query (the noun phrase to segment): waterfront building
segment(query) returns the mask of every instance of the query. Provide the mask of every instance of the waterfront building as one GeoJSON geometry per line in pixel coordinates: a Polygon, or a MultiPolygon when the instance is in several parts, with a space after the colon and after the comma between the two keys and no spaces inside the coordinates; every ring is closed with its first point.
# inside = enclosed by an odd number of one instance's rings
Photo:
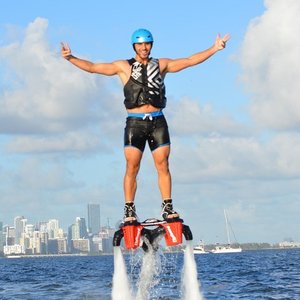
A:
{"type": "Polygon", "coordinates": [[[98,236],[100,235],[93,235],[91,239],[90,240],[90,252],[93,254],[100,254],[98,253],[102,252],[102,239],[98,236]]]}
{"type": "Polygon", "coordinates": [[[63,254],[67,253],[67,242],[66,238],[58,238],[57,241],[58,248],[58,252],[56,253],[60,254],[63,254]]]}
{"type": "Polygon", "coordinates": [[[113,253],[113,241],[112,237],[108,237],[106,238],[102,238],[102,253],[108,254],[109,253],[113,253]]]}
{"type": "Polygon", "coordinates": [[[72,242],[72,253],[89,253],[90,251],[90,241],[87,239],[73,239],[72,242]]]}
{"type": "Polygon", "coordinates": [[[83,239],[87,237],[87,230],[85,218],[80,217],[76,217],[74,231],[74,235],[73,239],[83,239]]]}
{"type": "Polygon", "coordinates": [[[5,244],[6,246],[15,245],[15,228],[11,226],[5,226],[3,229],[5,240],[5,244]]]}
{"type": "Polygon", "coordinates": [[[300,248],[300,242],[288,241],[284,241],[280,243],[279,242],[279,247],[282,248],[300,248]]]}
{"type": "Polygon", "coordinates": [[[58,238],[60,237],[60,233],[59,222],[57,219],[50,219],[47,224],[47,233],[48,231],[49,238],[53,239],[58,238]]]}
{"type": "Polygon", "coordinates": [[[105,253],[111,253],[113,252],[113,248],[112,243],[114,232],[115,230],[113,229],[108,226],[106,227],[102,227],[100,232],[99,233],[99,237],[101,240],[101,242],[99,246],[100,252],[105,253]]]}
{"type": "Polygon", "coordinates": [[[98,204],[94,204],[90,203],[87,207],[88,211],[88,229],[89,233],[94,235],[99,233],[100,229],[100,205],[98,204]]]}
{"type": "Polygon", "coordinates": [[[14,218],[15,237],[15,244],[20,244],[20,239],[24,231],[27,221],[28,220],[23,217],[25,216],[18,216],[14,218]]]}
{"type": "MultiPolygon", "coordinates": [[[[81,248],[80,241],[86,239],[88,235],[87,233],[87,229],[86,225],[85,218],[77,217],[76,216],[75,223],[69,226],[68,231],[68,251],[72,253],[79,253],[81,248]],[[79,240],[79,242],[75,242],[75,244],[74,244],[73,240],[79,240]]],[[[86,248],[86,246],[82,246],[82,248],[86,248]]],[[[90,248],[89,246],[88,244],[88,248],[90,248]]],[[[84,243],[86,242],[81,242],[84,243]]]]}
{"type": "Polygon", "coordinates": [[[49,241],[48,233],[42,232],[40,232],[40,253],[43,254],[48,254],[48,239],[49,241]]]}
{"type": "Polygon", "coordinates": [[[63,254],[67,253],[67,240],[64,238],[57,238],[55,239],[48,239],[48,254],[63,254]]]}
{"type": "Polygon", "coordinates": [[[41,222],[38,222],[37,227],[39,231],[44,233],[48,233],[48,222],[43,221],[39,221],[41,222]]]}
{"type": "Polygon", "coordinates": [[[41,236],[39,231],[34,231],[32,237],[32,241],[31,246],[32,244],[31,253],[34,254],[41,254],[41,236]]]}
{"type": "Polygon", "coordinates": [[[48,238],[51,239],[64,238],[64,234],[63,229],[59,227],[59,221],[56,219],[49,219],[48,222],[39,222],[38,224],[38,228],[40,232],[46,233],[48,234],[48,238]]]}
{"type": "Polygon", "coordinates": [[[4,248],[4,255],[16,255],[25,254],[25,250],[24,249],[21,245],[16,244],[14,245],[5,245],[4,248]]]}
{"type": "Polygon", "coordinates": [[[25,228],[24,233],[29,236],[32,237],[35,230],[35,226],[32,224],[26,224],[25,228]]]}

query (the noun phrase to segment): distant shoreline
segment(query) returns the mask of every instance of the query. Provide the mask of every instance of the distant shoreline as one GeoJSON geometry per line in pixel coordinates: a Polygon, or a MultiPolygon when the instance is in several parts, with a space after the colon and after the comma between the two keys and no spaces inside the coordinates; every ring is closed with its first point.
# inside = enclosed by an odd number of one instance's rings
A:
{"type": "MultiPolygon", "coordinates": [[[[57,257],[92,257],[107,256],[111,256],[114,254],[113,253],[93,254],[81,253],[79,254],[35,254],[29,255],[31,254],[23,255],[14,255],[0,256],[0,260],[2,258],[13,259],[32,258],[36,258],[57,257]]],[[[272,250],[296,250],[296,249],[300,250],[300,247],[268,247],[264,248],[248,249],[242,245],[241,244],[243,251],[252,251],[265,250],[263,251],[272,250]]],[[[163,251],[166,253],[173,253],[180,252],[182,251],[177,249],[174,251],[163,251]]],[[[126,250],[124,254],[128,254],[126,252],[126,250]]]]}

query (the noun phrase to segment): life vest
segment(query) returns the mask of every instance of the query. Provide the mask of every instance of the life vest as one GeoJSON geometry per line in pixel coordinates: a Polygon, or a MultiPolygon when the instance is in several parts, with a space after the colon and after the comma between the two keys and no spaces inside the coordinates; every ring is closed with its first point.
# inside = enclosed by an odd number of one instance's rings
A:
{"type": "Polygon", "coordinates": [[[127,61],[131,66],[131,75],[128,81],[124,87],[124,94],[125,98],[124,103],[125,107],[128,109],[139,107],[146,104],[150,104],[155,107],[159,108],[163,108],[166,106],[165,87],[163,77],[160,72],[158,59],[150,58],[148,64],[143,65],[133,58],[127,61]]]}

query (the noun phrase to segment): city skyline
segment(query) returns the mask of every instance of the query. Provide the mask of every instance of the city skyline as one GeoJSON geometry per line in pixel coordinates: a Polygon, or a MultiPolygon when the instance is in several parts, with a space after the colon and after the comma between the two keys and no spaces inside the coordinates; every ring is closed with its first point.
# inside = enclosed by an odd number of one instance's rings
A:
{"type": "MultiPolygon", "coordinates": [[[[77,239],[85,238],[84,234],[82,234],[85,230],[82,231],[82,224],[88,234],[95,235],[93,232],[89,231],[89,227],[86,225],[87,219],[83,217],[75,216],[73,224],[68,225],[66,229],[61,229],[60,235],[56,233],[53,237],[58,236],[62,237],[66,235],[68,236],[72,236],[77,239]],[[74,224],[78,224],[77,232],[72,231],[72,227],[74,224]]],[[[56,225],[53,229],[60,229],[58,225],[61,221],[58,219],[48,219],[50,220],[38,221],[37,223],[33,224],[28,223],[27,225],[32,226],[32,231],[35,228],[40,227],[43,223],[47,224],[51,223],[55,223],[56,225]]],[[[300,242],[295,239],[292,236],[288,235],[279,240],[274,242],[273,244],[282,243],[280,244],[289,243],[295,243],[298,245],[300,242]]],[[[102,228],[109,229],[111,230],[111,238],[114,231],[119,229],[119,224],[111,228],[108,221],[106,225],[102,225],[99,229],[99,233],[102,228]]],[[[7,227],[15,229],[15,227],[8,224],[4,224],[0,219],[0,233],[2,229],[7,227]]],[[[234,241],[239,244],[256,243],[270,243],[267,241],[251,241],[240,243],[238,241],[234,241]]],[[[27,222],[28,218],[22,216],[15,216],[13,224],[16,219],[20,219],[22,223],[27,222]]],[[[226,244],[226,238],[220,240],[216,240],[209,244],[226,244]]],[[[193,240],[196,242],[198,240],[193,240]]],[[[231,223],[230,226],[231,228],[231,223]]]]}
{"type": "MultiPolygon", "coordinates": [[[[51,219],[47,221],[41,221],[34,225],[29,223],[27,218],[23,216],[15,216],[14,221],[15,227],[7,225],[3,226],[3,222],[0,220],[0,256],[13,257],[37,255],[39,256],[48,255],[90,255],[113,254],[113,247],[112,243],[114,235],[115,229],[108,227],[101,227],[97,233],[88,232],[85,218],[81,217],[76,217],[75,222],[68,227],[68,233],[59,227],[59,220],[55,219],[51,219]]],[[[300,248],[300,243],[290,238],[287,238],[282,241],[272,244],[266,243],[243,243],[239,244],[236,240],[234,244],[239,245],[245,250],[269,249],[274,248],[300,248]]],[[[166,251],[181,251],[185,244],[185,240],[177,247],[172,247],[166,251]]],[[[214,244],[206,244],[207,250],[214,246],[214,244]]],[[[216,245],[221,245],[217,241],[216,245]]]]}
{"type": "Polygon", "coordinates": [[[98,229],[94,227],[94,232],[90,231],[86,222],[86,218],[82,217],[74,217],[74,223],[69,225],[67,231],[62,229],[58,219],[50,219],[46,221],[39,221],[32,225],[29,220],[23,216],[16,216],[13,221],[13,227],[8,224],[3,226],[3,222],[0,220],[0,251],[6,255],[23,255],[27,254],[31,255],[36,254],[40,255],[47,254],[71,254],[82,253],[89,254],[112,253],[112,235],[114,230],[108,227],[100,227],[100,205],[90,203],[87,207],[87,213],[90,218],[90,209],[93,208],[95,213],[92,218],[92,224],[99,226],[98,229]]]}
{"type": "MultiPolygon", "coordinates": [[[[56,223],[57,220],[60,224],[61,223],[59,219],[54,216],[45,220],[40,220],[39,217],[35,216],[34,218],[31,216],[19,215],[15,215],[11,221],[12,222],[4,223],[2,219],[0,219],[0,221],[3,227],[8,226],[10,226],[16,228],[23,228],[23,224],[29,220],[33,220],[35,219],[37,220],[32,222],[32,225],[34,225],[46,222],[52,222],[56,223]]],[[[95,207],[99,208],[99,214],[96,215],[99,217],[99,222],[95,221],[97,222],[95,223],[100,225],[99,228],[102,227],[101,224],[100,204],[98,203],[87,203],[87,209],[85,214],[77,215],[76,214],[73,218],[76,222],[76,218],[83,218],[87,221],[87,225],[90,223],[88,223],[89,215],[89,206],[95,207]]],[[[67,228],[72,224],[67,224],[64,226],[62,226],[65,232],[69,229],[67,228]]],[[[57,228],[57,224],[52,226],[54,226],[54,228],[57,228]]],[[[89,226],[87,226],[87,230],[89,229],[89,226]]]]}

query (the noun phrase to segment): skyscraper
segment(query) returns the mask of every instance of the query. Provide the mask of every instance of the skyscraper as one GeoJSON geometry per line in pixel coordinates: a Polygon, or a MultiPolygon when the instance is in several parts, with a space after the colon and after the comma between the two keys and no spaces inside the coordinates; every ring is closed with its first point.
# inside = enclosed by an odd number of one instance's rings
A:
{"type": "Polygon", "coordinates": [[[85,218],[80,217],[76,217],[75,223],[74,226],[74,233],[73,231],[74,236],[73,239],[83,239],[87,237],[87,230],[85,218]]]}
{"type": "Polygon", "coordinates": [[[59,221],[56,219],[50,219],[47,224],[47,231],[50,239],[51,238],[58,238],[59,236],[59,221]]]}
{"type": "MultiPolygon", "coordinates": [[[[68,231],[68,251],[71,252],[75,251],[76,248],[77,249],[77,246],[74,246],[74,242],[75,243],[79,240],[86,240],[87,234],[87,230],[85,218],[77,217],[76,216],[75,223],[69,226],[68,231]]],[[[89,241],[87,239],[88,243],[89,245],[89,241]]]]}
{"type": "Polygon", "coordinates": [[[27,221],[23,216],[18,216],[14,218],[15,236],[15,244],[20,244],[20,239],[22,236],[22,235],[24,232],[27,221]]]}
{"type": "Polygon", "coordinates": [[[98,234],[100,230],[100,204],[90,204],[92,203],[88,204],[88,227],[89,233],[94,234],[98,234]]]}

